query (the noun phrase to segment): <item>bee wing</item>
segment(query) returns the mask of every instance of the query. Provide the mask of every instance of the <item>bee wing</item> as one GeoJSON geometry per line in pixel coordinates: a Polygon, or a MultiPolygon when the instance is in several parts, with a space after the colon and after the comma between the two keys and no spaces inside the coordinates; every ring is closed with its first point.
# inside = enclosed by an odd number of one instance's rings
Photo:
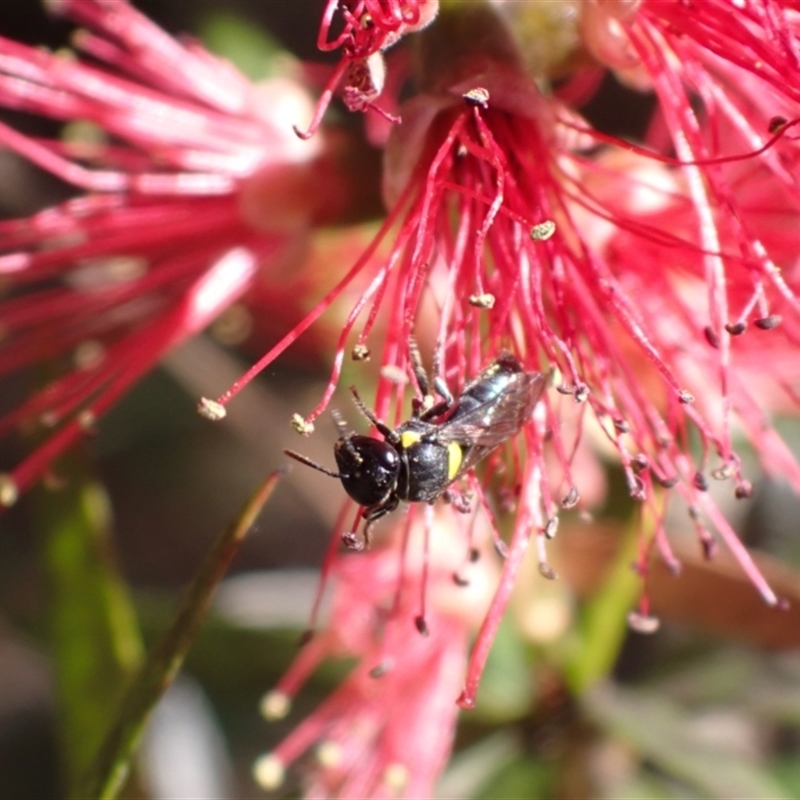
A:
{"type": "Polygon", "coordinates": [[[541,374],[520,372],[512,383],[496,396],[462,413],[457,408],[452,417],[443,423],[437,432],[437,439],[443,443],[457,442],[465,448],[464,458],[457,475],[463,474],[503,442],[516,435],[531,418],[534,408],[546,387],[546,378],[541,374]]]}

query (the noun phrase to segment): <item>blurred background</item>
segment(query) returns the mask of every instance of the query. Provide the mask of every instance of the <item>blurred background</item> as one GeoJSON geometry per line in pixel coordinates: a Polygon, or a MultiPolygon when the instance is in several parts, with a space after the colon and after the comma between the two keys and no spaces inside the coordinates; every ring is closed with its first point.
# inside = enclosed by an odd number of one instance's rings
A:
{"type": "MultiPolygon", "coordinates": [[[[592,519],[565,516],[552,559],[562,578],[553,584],[533,575],[523,583],[491,657],[476,711],[462,714],[456,752],[440,789],[440,797],[638,797],[800,797],[800,607],[798,501],[789,491],[758,478],[754,500],[728,509],[747,543],[765,554],[763,567],[779,593],[795,603],[786,613],[767,609],[743,575],[724,558],[704,563],[684,516],[675,516],[676,551],[685,566],[679,579],[656,569],[650,587],[661,626],[652,636],[624,632],[631,600],[630,537],[637,518],[616,465],[607,463],[607,497],[592,519]],[[597,651],[612,654],[603,679],[579,694],[569,693],[563,653],[580,636],[598,639],[597,651]]],[[[236,307],[208,333],[176,351],[105,417],[85,451],[104,508],[107,500],[114,555],[131,590],[145,642],[150,644],[171,620],[182,589],[259,480],[283,463],[282,448],[298,445],[287,419],[316,405],[328,375],[335,322],[322,322],[236,401],[235,411],[224,424],[212,425],[194,413],[198,396],[217,396],[273,341],[277,331],[252,308],[236,307]]],[[[286,721],[266,723],[258,715],[258,702],[290,662],[308,618],[321,560],[343,495],[339,483],[295,465],[234,562],[179,681],[162,702],[148,732],[129,797],[249,798],[262,795],[251,776],[252,764],[323,699],[348,666],[334,663],[315,676],[286,721]]],[[[61,798],[54,663],[52,589],[40,547],[41,493],[33,493],[0,518],[0,798],[61,798]]],[[[301,59],[324,62],[314,46],[323,3],[316,0],[139,0],[135,5],[170,32],[196,35],[255,79],[282,48],[301,59]]],[[[0,151],[0,213],[5,218],[24,216],[69,196],[70,190],[9,154],[0,151]]],[[[651,102],[609,80],[584,112],[601,130],[635,137],[646,123],[651,102]]],[[[71,26],[48,16],[31,0],[4,0],[0,35],[57,48],[67,43],[71,26]]],[[[330,465],[335,429],[328,418],[302,447],[306,455],[330,465]]],[[[27,391],[27,375],[0,384],[0,409],[12,406],[27,391]]],[[[334,121],[359,136],[363,118],[334,111],[334,121]]],[[[332,251],[324,232],[308,242],[309,259],[332,251]]],[[[4,113],[3,118],[32,133],[44,123],[4,113]]],[[[787,421],[781,430],[796,449],[800,438],[798,424],[787,421]]],[[[366,232],[382,212],[377,202],[363,213],[366,232]]],[[[377,192],[379,174],[366,159],[364,179],[377,192]]],[[[8,448],[0,460],[3,469],[21,455],[8,448]]],[[[296,795],[299,784],[291,778],[281,795],[296,795]]]]}

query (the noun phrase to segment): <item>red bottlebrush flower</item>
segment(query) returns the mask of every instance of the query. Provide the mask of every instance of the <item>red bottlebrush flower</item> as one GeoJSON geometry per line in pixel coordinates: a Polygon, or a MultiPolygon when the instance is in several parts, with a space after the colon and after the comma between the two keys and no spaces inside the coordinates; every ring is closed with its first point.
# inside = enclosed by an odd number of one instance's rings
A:
{"type": "MultiPolygon", "coordinates": [[[[796,224],[800,198],[792,170],[798,149],[789,133],[800,117],[795,89],[781,85],[798,50],[797,17],[782,2],[755,2],[741,19],[717,2],[697,5],[701,26],[677,2],[573,3],[573,29],[627,80],[653,90],[658,101],[653,123],[640,146],[595,131],[565,101],[598,84],[592,75],[578,74],[558,92],[545,92],[527,77],[516,43],[487,4],[454,4],[442,10],[435,24],[417,36],[418,95],[406,104],[386,149],[384,184],[389,215],[374,244],[287,342],[313,322],[360,273],[369,277],[368,287],[349,314],[337,346],[334,372],[320,405],[296,427],[306,434],[333,395],[347,350],[359,361],[378,349],[381,367],[374,412],[391,427],[405,419],[410,337],[433,342],[433,359],[450,388],[457,390],[504,349],[511,349],[529,370],[553,375],[553,384],[530,423],[509,447],[487,459],[482,481],[471,484],[490,520],[491,497],[518,510],[510,541],[496,543],[506,557],[500,582],[472,652],[459,703],[472,706],[486,657],[531,537],[535,538],[542,574],[551,578],[544,545],[557,531],[558,512],[582,502],[571,465],[585,429],[603,436],[618,453],[632,495],[655,522],[642,544],[638,566],[646,585],[648,562],[654,548],[677,570],[663,527],[669,489],[686,503],[704,551],[710,558],[717,536],[731,550],[768,604],[779,603],[708,492],[709,477],[730,481],[733,495],[745,498],[752,491],[734,444],[734,432],[746,435],[768,471],[784,475],[800,490],[800,467],[768,422],[764,408],[780,395],[794,405],[791,379],[797,374],[799,233],[796,224]],[[368,346],[375,320],[383,314],[389,321],[381,348],[368,346]],[[779,54],[765,53],[764,32],[781,45],[779,54]]],[[[656,628],[646,596],[629,621],[641,632],[656,628]]],[[[274,356],[270,354],[220,401],[225,402],[274,356]]],[[[534,4],[508,4],[521,14],[534,4]]],[[[391,696],[383,696],[389,720],[391,696]]]]}
{"type": "Polygon", "coordinates": [[[302,90],[288,79],[273,79],[254,86],[230,64],[210,54],[194,42],[178,43],[125,2],[62,0],[53,7],[86,27],[74,37],[81,58],[57,55],[0,38],[0,106],[61,121],[89,123],[95,134],[86,142],[33,138],[0,122],[0,143],[87,194],[28,218],[0,223],[0,274],[2,278],[0,376],[45,359],[67,371],[0,420],[0,436],[35,420],[53,431],[33,454],[1,479],[0,504],[8,505],[46,471],[53,458],[78,437],[171,347],[203,328],[251,287],[262,265],[273,262],[316,219],[329,199],[312,190],[318,178],[324,141],[303,143],[292,134],[291,121],[309,114],[311,106],[302,90]]]}
{"type": "MultiPolygon", "coordinates": [[[[232,388],[205,409],[215,414],[358,282],[364,283],[336,344],[333,373],[320,405],[296,426],[306,433],[334,396],[345,356],[381,361],[374,412],[392,428],[408,417],[409,343],[415,335],[454,394],[507,348],[530,370],[552,376],[552,385],[521,434],[486,459],[480,480],[467,478],[477,500],[470,516],[445,509],[417,558],[396,545],[357,556],[338,556],[333,543],[327,571],[341,581],[330,629],[312,641],[266,708],[272,714],[322,656],[339,649],[361,657],[353,676],[260,766],[263,783],[316,742],[333,743],[311,781],[313,793],[347,796],[426,795],[449,750],[457,695],[463,707],[473,705],[482,669],[532,536],[543,576],[552,577],[544,547],[557,530],[559,512],[582,503],[573,463],[585,431],[606,439],[621,461],[631,494],[655,521],[638,564],[645,582],[651,550],[676,566],[663,526],[668,496],[680,497],[709,557],[717,536],[731,549],[769,605],[779,603],[709,494],[709,477],[729,481],[737,498],[750,494],[733,435],[746,435],[766,468],[800,486],[800,467],[768,422],[768,409],[794,403],[800,335],[797,155],[798,89],[791,83],[800,50],[797,6],[777,0],[611,0],[560,4],[563,24],[598,62],[564,77],[556,88],[525,73],[526,25],[507,29],[496,14],[535,11],[537,3],[448,3],[417,40],[415,97],[406,103],[386,146],[384,182],[388,216],[373,244],[317,306],[232,388]],[[464,653],[473,613],[462,610],[470,593],[461,590],[452,606],[440,598],[457,567],[437,561],[439,547],[468,554],[471,525],[488,523],[506,561],[468,661],[464,653]],[[624,142],[595,130],[578,112],[606,69],[656,97],[655,115],[641,143],[624,142]],[[511,536],[500,539],[495,510],[517,512],[511,536]]],[[[79,45],[114,72],[0,41],[0,103],[58,119],[86,118],[113,135],[116,143],[76,157],[63,143],[37,141],[0,126],[0,142],[93,194],[28,220],[3,224],[0,269],[18,293],[0,305],[5,337],[0,370],[8,372],[86,341],[102,341],[106,357],[64,377],[0,422],[6,430],[34,416],[62,427],[0,486],[0,502],[8,502],[160,355],[248,288],[257,265],[321,210],[307,202],[311,146],[287,140],[274,108],[262,115],[254,88],[195,45],[178,45],[121,2],[73,0],[60,6],[96,33],[84,35],[79,45]]],[[[345,80],[344,101],[355,110],[371,109],[380,91],[379,53],[403,34],[420,29],[439,10],[436,2],[329,1],[320,35],[321,48],[344,51],[303,138],[315,131],[338,83],[345,80]]],[[[641,630],[653,629],[646,598],[630,621],[641,630]]],[[[422,509],[412,505],[404,544],[415,538],[422,509]]]]}
{"type": "MultiPolygon", "coordinates": [[[[306,795],[317,797],[429,797],[452,747],[457,711],[453,698],[464,680],[469,636],[486,609],[495,579],[490,552],[466,554],[462,528],[468,522],[438,515],[432,530],[432,516],[398,529],[393,545],[357,555],[338,557],[329,576],[335,584],[327,626],[306,644],[277,688],[264,697],[262,711],[269,720],[286,715],[292,697],[323,658],[356,657],[357,663],[348,677],[327,701],[302,723],[270,754],[257,761],[255,779],[268,790],[281,782],[285,768],[313,747],[316,761],[308,773],[306,795]],[[413,622],[423,602],[427,629],[423,636],[413,622]]],[[[486,524],[473,531],[473,541],[485,550],[486,524]]]]}

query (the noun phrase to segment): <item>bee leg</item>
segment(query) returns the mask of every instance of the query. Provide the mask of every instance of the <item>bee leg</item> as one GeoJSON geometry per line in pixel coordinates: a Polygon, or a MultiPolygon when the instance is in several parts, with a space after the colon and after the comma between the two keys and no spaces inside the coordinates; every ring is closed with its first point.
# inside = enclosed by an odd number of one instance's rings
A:
{"type": "Polygon", "coordinates": [[[409,339],[409,355],[413,372],[418,385],[419,390],[423,397],[430,394],[430,390],[428,378],[423,366],[421,356],[417,342],[412,335],[409,339]]]}
{"type": "Polygon", "coordinates": [[[455,402],[454,398],[441,374],[440,353],[437,348],[434,355],[433,376],[433,385],[435,392],[443,399],[437,403],[429,406],[420,416],[421,421],[427,421],[435,418],[446,412],[455,402]]]}
{"type": "Polygon", "coordinates": [[[399,438],[395,432],[391,429],[370,410],[363,401],[354,386],[350,386],[350,390],[353,395],[355,404],[361,412],[384,437],[385,439],[393,444],[399,443],[399,438]]]}
{"type": "Polygon", "coordinates": [[[434,403],[434,398],[431,392],[430,383],[422,362],[421,356],[418,345],[415,338],[412,335],[409,339],[409,354],[412,370],[421,396],[412,399],[412,413],[415,418],[422,418],[429,414],[430,410],[434,403]]]}
{"type": "Polygon", "coordinates": [[[471,494],[458,491],[451,489],[447,489],[441,494],[444,501],[451,504],[460,513],[467,514],[471,512],[472,508],[471,502],[473,498],[471,494]]]}
{"type": "Polygon", "coordinates": [[[362,513],[362,517],[365,521],[364,536],[364,546],[369,548],[370,540],[370,535],[372,524],[377,520],[396,509],[399,503],[398,497],[390,497],[379,505],[364,509],[362,513]]]}
{"type": "Polygon", "coordinates": [[[450,406],[452,402],[445,400],[437,403],[421,413],[417,415],[420,420],[424,422],[442,415],[450,406]]]}
{"type": "Polygon", "coordinates": [[[399,501],[396,497],[390,497],[382,503],[375,506],[367,507],[362,511],[361,516],[365,521],[363,538],[358,537],[357,530],[353,531],[345,531],[341,537],[343,543],[346,548],[355,552],[360,552],[368,548],[370,544],[370,537],[371,527],[374,522],[397,508],[399,501]]]}
{"type": "Polygon", "coordinates": [[[427,421],[441,415],[453,405],[455,399],[440,374],[440,366],[438,349],[434,356],[433,379],[433,390],[443,399],[437,403],[431,390],[431,383],[424,369],[416,339],[409,337],[409,353],[413,372],[421,394],[421,398],[413,398],[412,407],[414,416],[423,421],[427,421]]]}
{"type": "Polygon", "coordinates": [[[433,381],[435,390],[443,398],[443,402],[448,409],[454,402],[454,398],[448,387],[446,382],[441,373],[440,352],[437,348],[434,355],[433,376],[433,381]]]}

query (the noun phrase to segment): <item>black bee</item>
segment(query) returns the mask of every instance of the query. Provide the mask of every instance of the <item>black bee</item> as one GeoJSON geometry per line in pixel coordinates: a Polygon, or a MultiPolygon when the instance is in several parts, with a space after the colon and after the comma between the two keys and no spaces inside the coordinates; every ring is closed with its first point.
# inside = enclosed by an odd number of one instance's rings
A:
{"type": "MultiPolygon", "coordinates": [[[[432,503],[449,492],[447,488],[501,444],[518,433],[531,418],[533,410],[545,388],[546,380],[541,373],[525,371],[514,355],[504,353],[467,385],[455,400],[442,381],[436,380],[435,387],[444,400],[434,405],[416,347],[412,346],[413,369],[424,399],[414,399],[412,418],[393,430],[369,411],[353,387],[354,402],[382,436],[383,440],[348,432],[338,413],[334,415],[341,434],[333,449],[339,472],[334,472],[293,451],[285,450],[287,455],[330,476],[339,478],[348,495],[364,508],[362,516],[366,521],[364,540],[368,542],[369,529],[374,521],[397,508],[399,501],[432,503]]],[[[351,534],[351,545],[358,546],[351,534]]]]}

